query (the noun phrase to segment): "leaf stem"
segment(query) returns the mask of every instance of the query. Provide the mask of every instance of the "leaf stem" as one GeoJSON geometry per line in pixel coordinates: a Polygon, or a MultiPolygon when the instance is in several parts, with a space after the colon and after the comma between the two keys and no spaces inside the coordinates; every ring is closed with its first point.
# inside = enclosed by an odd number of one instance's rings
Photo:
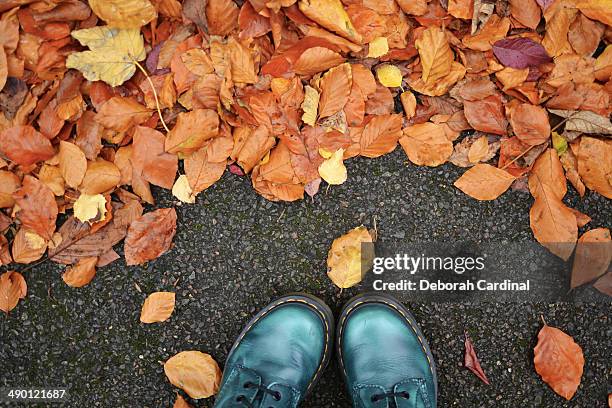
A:
{"type": "Polygon", "coordinates": [[[148,81],[152,89],[155,100],[158,115],[163,126],[166,131],[167,132],[171,132],[170,131],[164,120],[162,116],[161,110],[157,93],[155,87],[151,78],[146,71],[139,62],[133,59],[132,60],[136,67],[138,67],[143,74],[144,74],[148,81]]]}

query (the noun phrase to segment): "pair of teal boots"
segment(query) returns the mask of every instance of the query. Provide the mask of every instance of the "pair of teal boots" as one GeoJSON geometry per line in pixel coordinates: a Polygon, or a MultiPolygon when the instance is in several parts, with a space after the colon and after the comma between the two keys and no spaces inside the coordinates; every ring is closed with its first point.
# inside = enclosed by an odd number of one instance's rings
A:
{"type": "Polygon", "coordinates": [[[333,314],[327,305],[318,298],[305,294],[288,295],[269,304],[252,319],[238,337],[228,356],[220,389],[215,404],[215,408],[296,408],[319,380],[331,357],[335,339],[335,352],[354,408],[435,408],[437,403],[437,380],[434,360],[427,343],[410,312],[399,302],[390,296],[371,293],[354,297],[343,308],[335,332],[333,314]]]}

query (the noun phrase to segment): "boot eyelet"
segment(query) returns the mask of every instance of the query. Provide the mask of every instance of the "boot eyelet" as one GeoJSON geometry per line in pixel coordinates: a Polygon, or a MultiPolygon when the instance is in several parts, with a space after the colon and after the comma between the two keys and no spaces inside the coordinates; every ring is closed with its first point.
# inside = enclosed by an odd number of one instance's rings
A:
{"type": "Polygon", "coordinates": [[[280,401],[282,397],[281,393],[277,391],[274,395],[273,393],[273,399],[276,401],[280,401]]]}
{"type": "Polygon", "coordinates": [[[247,389],[250,388],[252,387],[250,386],[254,385],[250,382],[247,382],[243,384],[243,388],[247,389]]]}
{"type": "Polygon", "coordinates": [[[236,399],[237,402],[241,402],[246,400],[246,397],[243,395],[239,395],[236,399]]]}

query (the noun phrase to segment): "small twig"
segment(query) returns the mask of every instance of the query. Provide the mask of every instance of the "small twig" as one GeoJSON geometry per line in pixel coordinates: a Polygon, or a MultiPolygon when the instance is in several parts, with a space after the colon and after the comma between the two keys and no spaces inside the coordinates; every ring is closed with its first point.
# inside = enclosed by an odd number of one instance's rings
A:
{"type": "Polygon", "coordinates": [[[286,208],[287,207],[283,208],[283,210],[277,220],[277,222],[281,222],[280,221],[284,215],[286,210],[286,208]]]}
{"type": "Polygon", "coordinates": [[[515,162],[526,154],[537,145],[531,145],[530,147],[521,153],[512,160],[504,165],[501,169],[504,170],[515,162]]]}
{"type": "Polygon", "coordinates": [[[541,319],[544,325],[548,326],[545,320],[543,315],[541,315],[541,319]]]}
{"type": "Polygon", "coordinates": [[[158,115],[163,126],[166,131],[167,132],[171,132],[170,131],[164,120],[162,116],[161,110],[157,93],[155,87],[151,78],[143,67],[137,61],[132,59],[132,60],[136,67],[138,67],[145,76],[147,79],[152,89],[153,94],[155,99],[156,106],[158,115]]]}

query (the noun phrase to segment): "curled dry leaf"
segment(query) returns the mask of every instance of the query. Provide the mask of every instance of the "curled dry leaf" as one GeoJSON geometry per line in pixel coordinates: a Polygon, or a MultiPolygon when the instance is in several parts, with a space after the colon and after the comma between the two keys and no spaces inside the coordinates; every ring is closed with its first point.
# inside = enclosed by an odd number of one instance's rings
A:
{"type": "Polygon", "coordinates": [[[141,311],[140,320],[143,323],[153,323],[166,321],[173,313],[175,306],[175,292],[153,292],[144,301],[141,311]]]}
{"type": "Polygon", "coordinates": [[[62,274],[62,278],[68,286],[78,288],[87,285],[95,277],[96,271],[95,267],[98,261],[98,257],[86,257],[78,260],[76,264],[70,267],[62,274]]]}
{"type": "Polygon", "coordinates": [[[468,195],[478,200],[493,200],[497,198],[507,190],[516,178],[504,170],[492,166],[487,164],[476,164],[462,175],[454,184],[455,186],[468,195]]]}
{"type": "Polygon", "coordinates": [[[219,389],[222,374],[218,365],[210,355],[197,351],[182,351],[166,361],[164,365],[164,371],[168,379],[172,384],[186,392],[190,397],[196,399],[207,398],[217,393],[219,389]]]}
{"type": "Polygon", "coordinates": [[[304,89],[305,94],[303,102],[301,106],[303,112],[302,119],[303,122],[311,126],[315,126],[320,98],[320,95],[318,91],[312,87],[307,84],[304,89]]]}
{"type": "Polygon", "coordinates": [[[609,228],[596,228],[586,232],[578,239],[574,259],[571,278],[571,289],[592,281],[606,273],[612,259],[612,243],[609,228]]]}
{"type": "Polygon", "coordinates": [[[177,217],[175,209],[162,208],[145,214],[130,224],[125,240],[124,249],[126,261],[127,265],[139,265],[151,260],[155,259],[170,249],[176,230],[176,223],[177,217]]]}
{"type": "Polygon", "coordinates": [[[568,400],[573,397],[580,383],[584,365],[584,358],[582,350],[580,346],[574,342],[573,338],[562,331],[556,328],[546,325],[544,325],[538,334],[538,342],[534,350],[534,362],[536,371],[549,386],[558,394],[568,400]]]}
{"type": "Polygon", "coordinates": [[[318,171],[321,178],[331,185],[339,185],[344,183],[347,178],[347,170],[343,162],[344,149],[341,148],[332,154],[319,166],[318,171]]]}
{"type": "Polygon", "coordinates": [[[481,366],[474,347],[466,331],[464,344],[465,348],[464,359],[464,366],[474,373],[478,378],[486,384],[490,385],[489,381],[481,366]]]}
{"type": "Polygon", "coordinates": [[[175,182],[172,188],[172,192],[173,196],[180,200],[181,202],[191,204],[195,203],[195,196],[191,187],[190,186],[189,181],[186,175],[180,175],[175,182]]]}
{"type": "Polygon", "coordinates": [[[19,272],[9,271],[0,275],[0,310],[7,313],[15,308],[19,300],[25,298],[27,291],[27,285],[25,280],[19,272]]]}
{"type": "Polygon", "coordinates": [[[449,158],[453,151],[453,146],[446,136],[443,125],[427,122],[404,128],[402,137],[398,140],[412,163],[416,164],[435,167],[445,163],[449,158]]]}
{"type": "Polygon", "coordinates": [[[361,282],[363,275],[370,269],[374,256],[374,251],[373,240],[368,230],[363,225],[352,230],[340,237],[334,240],[328,253],[327,262],[328,271],[327,274],[334,284],[340,288],[349,288],[361,282]]]}
{"type": "Polygon", "coordinates": [[[417,105],[416,98],[411,91],[405,91],[400,95],[400,99],[405,113],[407,118],[410,119],[416,115],[416,111],[417,105]]]}
{"type": "Polygon", "coordinates": [[[96,222],[103,221],[107,212],[106,203],[106,198],[101,194],[91,195],[81,194],[73,205],[74,215],[80,222],[88,222],[90,225],[96,222]]]}

